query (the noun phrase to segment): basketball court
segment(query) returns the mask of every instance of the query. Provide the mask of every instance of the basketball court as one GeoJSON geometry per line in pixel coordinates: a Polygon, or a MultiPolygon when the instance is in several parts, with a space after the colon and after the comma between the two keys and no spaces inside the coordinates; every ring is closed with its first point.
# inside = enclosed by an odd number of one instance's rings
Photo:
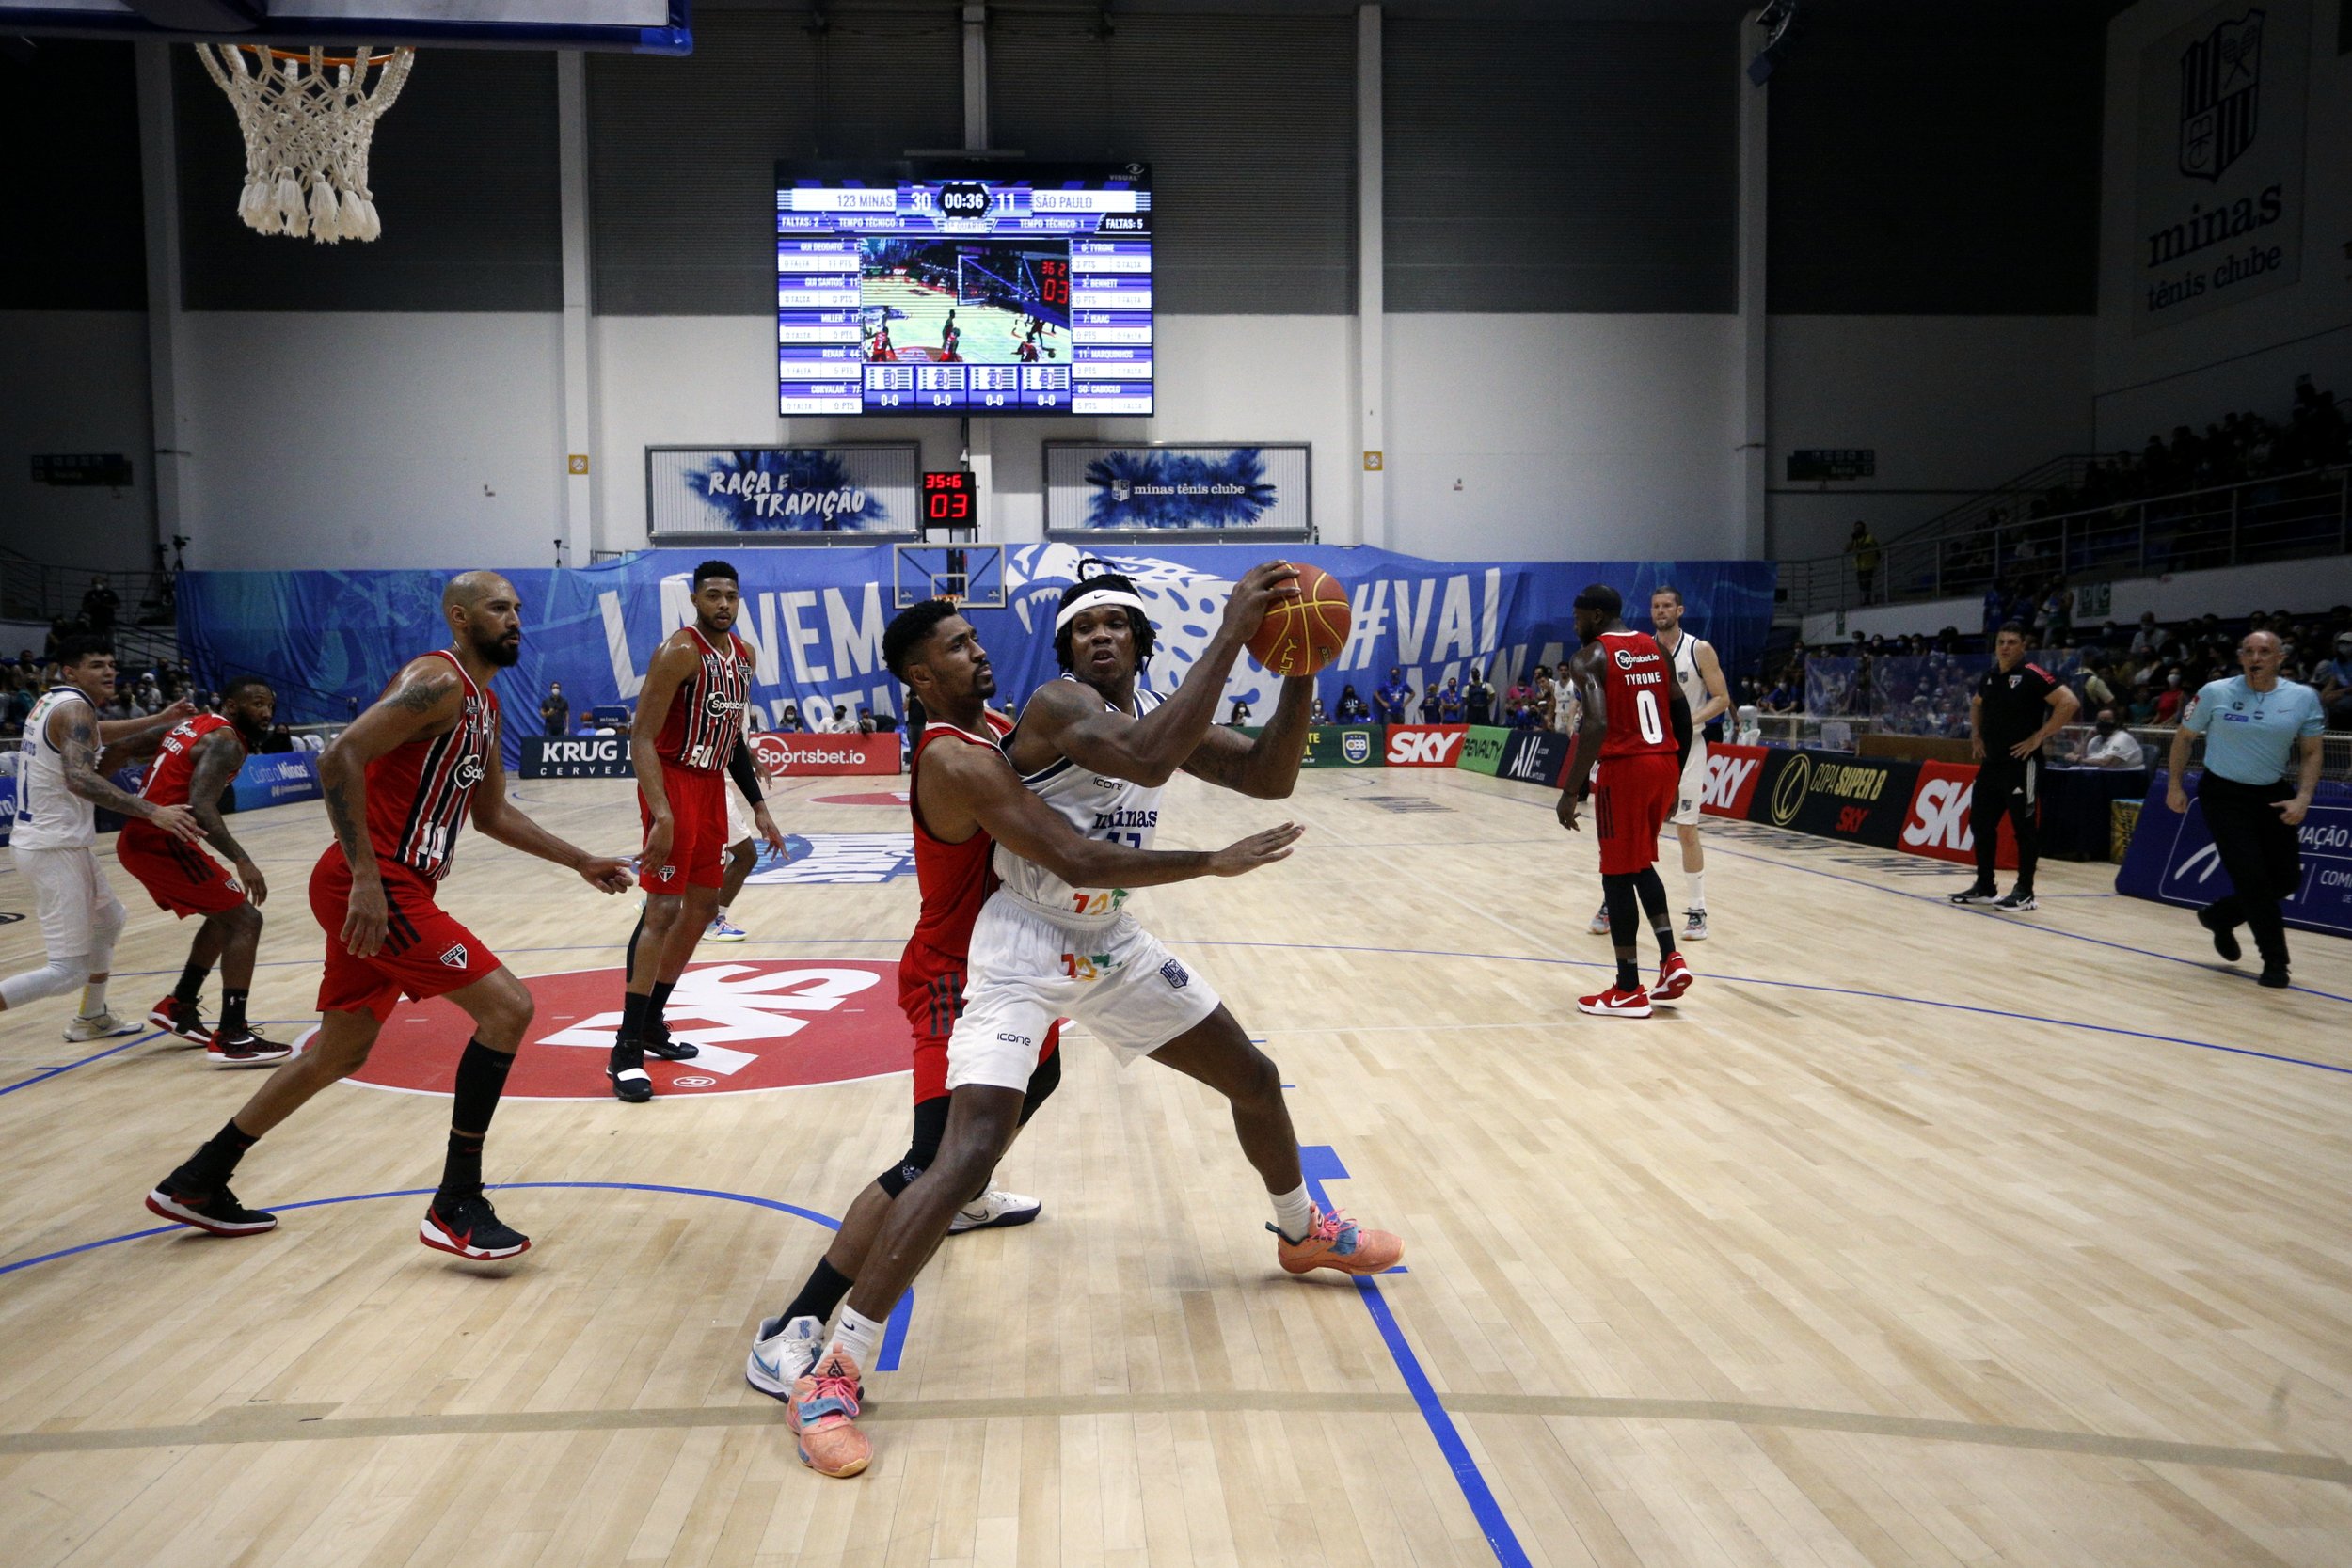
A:
{"type": "MultiPolygon", "coordinates": [[[[651,1107],[615,1106],[589,1053],[532,1043],[496,1128],[498,1200],[539,1243],[512,1266],[461,1265],[415,1245],[414,1212],[438,1159],[452,1009],[404,1008],[370,1065],[257,1148],[240,1183],[283,1217],[275,1234],[225,1242],[152,1225],[143,1186],[251,1089],[166,1038],[70,1050],[27,1028],[0,1039],[16,1211],[0,1291],[10,1372],[0,1415],[12,1562],[999,1562],[2330,1561],[2350,1530],[2339,1231],[2352,963],[2322,947],[2254,1029],[2250,982],[2213,966],[2173,914],[2108,894],[2096,868],[2046,866],[2043,913],[2015,919],[1950,909],[1916,862],[1757,827],[1710,832],[1717,926],[1686,1004],[1641,1025],[1577,1018],[1573,997],[1607,969],[1605,941],[1585,935],[1592,851],[1552,822],[1549,791],[1459,773],[1309,772],[1287,805],[1172,786],[1163,844],[1200,847],[1291,815],[1311,830],[1292,861],[1253,876],[1140,894],[1142,918],[1216,984],[1281,1067],[1317,1187],[1407,1241],[1405,1271],[1356,1284],[1276,1271],[1254,1179],[1205,1090],[1074,1039],[1067,1080],[1004,1173],[1045,1203],[1037,1225],[951,1239],[920,1280],[868,1385],[875,1469],[846,1484],[803,1470],[773,1404],[740,1381],[745,1337],[820,1250],[833,1216],[905,1139],[904,1025],[882,983],[914,916],[914,883],[760,887],[737,907],[754,940],[695,967],[709,994],[809,997],[831,1005],[736,1014],[737,1073],[671,1063],[651,1107]]],[[[541,997],[540,1036],[616,1007],[627,907],[473,837],[447,895],[541,997]]],[[[541,822],[587,845],[622,848],[633,809],[622,783],[538,781],[517,787],[541,822]]],[[[274,902],[254,1017],[305,1022],[314,982],[291,890],[274,902]]],[[[797,833],[904,833],[904,809],[809,780],[778,803],[797,833]]],[[[264,867],[294,891],[326,830],[315,804],[238,817],[264,867]]],[[[116,987],[167,989],[183,934],[114,873],[133,913],[116,987]]],[[[25,923],[0,929],[0,965],[22,966],[37,946],[25,923]]]]}

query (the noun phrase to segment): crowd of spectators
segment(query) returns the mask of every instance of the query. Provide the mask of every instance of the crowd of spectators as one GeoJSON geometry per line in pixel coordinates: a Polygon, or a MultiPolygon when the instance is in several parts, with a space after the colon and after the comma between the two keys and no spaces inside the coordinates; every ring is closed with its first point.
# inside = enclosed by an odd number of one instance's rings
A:
{"type": "MultiPolygon", "coordinates": [[[[119,673],[116,699],[102,711],[102,719],[139,718],[158,713],[184,695],[192,695],[201,707],[215,705],[218,694],[198,689],[187,664],[179,661],[140,668],[123,667],[119,673]]],[[[62,680],[61,669],[51,652],[39,655],[24,647],[13,659],[0,658],[0,736],[21,737],[25,719],[40,694],[62,680]]],[[[48,649],[56,647],[56,636],[53,634],[48,649]]]]}

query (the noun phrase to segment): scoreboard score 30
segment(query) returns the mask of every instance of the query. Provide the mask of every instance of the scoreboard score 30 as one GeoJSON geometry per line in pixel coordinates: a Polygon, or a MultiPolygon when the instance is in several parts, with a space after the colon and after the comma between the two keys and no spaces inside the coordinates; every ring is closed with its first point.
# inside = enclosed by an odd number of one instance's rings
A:
{"type": "Polygon", "coordinates": [[[932,161],[777,164],[776,230],[780,415],[1152,413],[1152,204],[1150,166],[932,161]]]}

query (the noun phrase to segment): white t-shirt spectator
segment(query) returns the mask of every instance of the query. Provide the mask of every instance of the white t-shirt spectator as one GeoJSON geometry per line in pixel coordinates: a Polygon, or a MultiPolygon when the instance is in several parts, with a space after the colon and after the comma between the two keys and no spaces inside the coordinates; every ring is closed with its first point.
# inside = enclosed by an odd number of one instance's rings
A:
{"type": "Polygon", "coordinates": [[[2126,729],[2119,727],[2106,736],[2093,736],[2084,756],[2085,765],[2095,768],[2137,769],[2146,767],[2142,744],[2126,729]]]}

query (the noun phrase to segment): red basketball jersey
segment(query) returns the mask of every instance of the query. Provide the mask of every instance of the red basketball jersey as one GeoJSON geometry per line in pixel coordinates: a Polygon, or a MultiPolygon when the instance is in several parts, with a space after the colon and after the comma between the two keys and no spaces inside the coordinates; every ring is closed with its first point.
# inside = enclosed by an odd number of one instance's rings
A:
{"type": "Polygon", "coordinates": [[[697,668],[676,690],[656,744],[658,755],[675,766],[698,772],[717,772],[723,768],[743,733],[744,705],[748,695],[752,660],[751,648],[730,630],[722,645],[713,645],[694,626],[687,628],[702,651],[697,668]]]}
{"type": "Polygon", "coordinates": [[[997,749],[1013,725],[994,712],[985,712],[988,736],[977,735],[935,721],[926,725],[915,745],[910,763],[910,794],[914,846],[921,901],[918,924],[910,943],[960,958],[967,955],[972,929],[983,904],[998,883],[992,868],[993,839],[983,830],[961,843],[946,843],[932,836],[922,816],[916,786],[923,752],[935,743],[974,745],[997,749]]]}
{"type": "MultiPolygon", "coordinates": [[[[221,715],[203,712],[183,721],[167,734],[139,790],[140,798],[158,805],[186,806],[197,748],[209,735],[225,728],[234,732],[233,722],[221,715]]],[[[240,752],[246,750],[240,736],[240,752]]]]}
{"type": "Polygon", "coordinates": [[[1604,758],[1661,752],[1671,755],[1678,752],[1670,716],[1671,696],[1676,689],[1672,666],[1649,633],[1624,630],[1602,633],[1597,640],[1600,651],[1592,667],[1604,697],[1607,727],[1598,756],[1604,758]]]}
{"type": "Polygon", "coordinates": [[[472,680],[453,654],[437,649],[432,657],[445,657],[459,674],[466,692],[458,723],[446,734],[403,744],[370,763],[366,768],[367,828],[375,857],[404,864],[428,880],[437,881],[448,873],[458,833],[469,814],[471,795],[485,774],[490,749],[498,743],[499,704],[494,694],[472,680]]]}

